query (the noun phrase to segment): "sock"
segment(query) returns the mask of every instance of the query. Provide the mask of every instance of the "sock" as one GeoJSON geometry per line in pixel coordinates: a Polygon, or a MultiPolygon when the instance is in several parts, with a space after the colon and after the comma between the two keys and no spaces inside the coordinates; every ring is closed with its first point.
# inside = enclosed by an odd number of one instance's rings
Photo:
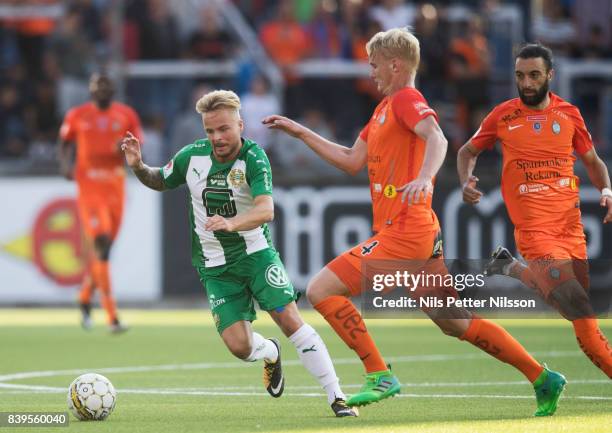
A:
{"type": "Polygon", "coordinates": [[[302,364],[327,392],[328,402],[330,404],[337,398],[347,399],[345,395],[340,388],[338,379],[331,359],[326,346],[316,331],[308,324],[304,324],[288,338],[294,345],[302,364]]]}
{"type": "Polygon", "coordinates": [[[612,350],[606,337],[599,329],[596,318],[582,318],[572,321],[576,337],[579,345],[582,350],[593,363],[596,366],[602,370],[608,377],[612,379],[612,350]]]}
{"type": "Polygon", "coordinates": [[[92,271],[95,285],[100,289],[101,299],[101,303],[104,309],[106,310],[109,324],[115,323],[117,319],[116,307],[114,299],[111,293],[110,273],[109,268],[109,262],[101,260],[95,259],[92,264],[92,271]]]}
{"type": "Polygon", "coordinates": [[[84,278],[81,287],[79,294],[79,303],[82,305],[88,305],[91,303],[91,299],[94,289],[94,285],[93,280],[91,275],[91,271],[89,271],[84,278]]]}
{"type": "Polygon", "coordinates": [[[252,336],[253,343],[251,353],[244,361],[250,362],[254,362],[263,359],[268,362],[275,362],[278,358],[278,350],[275,344],[270,340],[266,339],[261,335],[253,331],[252,336]]]}
{"type": "Polygon", "coordinates": [[[338,335],[345,343],[350,348],[355,351],[362,361],[367,373],[382,371],[386,371],[388,369],[379,351],[367,330],[361,316],[350,300],[343,296],[330,296],[313,307],[328,321],[328,322],[338,335]]]}
{"type": "Polygon", "coordinates": [[[460,340],[465,340],[499,360],[513,366],[523,373],[532,384],[543,371],[543,367],[529,354],[523,346],[502,327],[490,321],[484,319],[473,317],[469,326],[465,333],[460,337],[460,340]]]}

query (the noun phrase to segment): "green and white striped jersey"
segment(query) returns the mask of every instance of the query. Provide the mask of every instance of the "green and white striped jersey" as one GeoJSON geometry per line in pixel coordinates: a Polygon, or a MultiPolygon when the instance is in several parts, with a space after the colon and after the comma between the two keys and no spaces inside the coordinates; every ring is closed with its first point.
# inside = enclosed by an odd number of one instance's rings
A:
{"type": "Polygon", "coordinates": [[[217,162],[212,152],[212,145],[208,139],[201,139],[183,148],[160,170],[166,187],[172,189],[186,183],[190,193],[190,214],[192,249],[192,262],[195,267],[204,267],[208,275],[222,272],[225,267],[252,253],[268,248],[273,248],[267,224],[251,230],[228,233],[223,231],[210,232],[204,229],[207,220],[216,214],[228,218],[249,211],[254,205],[254,198],[259,195],[272,195],[272,174],[267,154],[254,142],[243,138],[243,145],[236,160],[225,163],[217,162]]]}

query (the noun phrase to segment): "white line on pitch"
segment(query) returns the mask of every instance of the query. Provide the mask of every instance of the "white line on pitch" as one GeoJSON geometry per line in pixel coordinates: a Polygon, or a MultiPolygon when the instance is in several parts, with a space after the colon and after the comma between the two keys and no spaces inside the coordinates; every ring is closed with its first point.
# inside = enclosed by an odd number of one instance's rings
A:
{"type": "MultiPolygon", "coordinates": [[[[268,396],[266,392],[212,391],[184,391],[168,389],[121,389],[117,391],[122,394],[166,395],[203,396],[268,396]]],[[[534,399],[533,395],[509,395],[487,394],[401,394],[397,397],[404,398],[477,398],[508,399],[534,399]]],[[[25,392],[32,393],[65,393],[67,389],[56,387],[27,385],[7,384],[0,384],[0,388],[4,388],[21,389],[25,392]]],[[[612,401],[612,397],[600,396],[564,396],[564,399],[598,400],[605,401],[612,401]]],[[[322,397],[326,394],[320,393],[301,393],[285,392],[285,396],[298,397],[322,397]]]]}
{"type": "MultiPolygon", "coordinates": [[[[24,372],[8,374],[0,376],[0,382],[4,382],[23,379],[43,377],[66,376],[77,375],[93,371],[100,373],[125,373],[159,371],[189,370],[238,368],[243,367],[251,367],[250,363],[230,362],[216,362],[212,363],[177,364],[102,368],[91,368],[24,372]]],[[[485,359],[489,356],[479,352],[468,354],[450,354],[414,355],[387,357],[387,361],[392,363],[415,362],[435,362],[480,359],[485,359]]],[[[543,358],[554,358],[583,356],[582,352],[576,351],[551,351],[540,353],[536,352],[532,355],[543,358]]],[[[356,358],[341,358],[334,360],[334,365],[343,365],[358,364],[362,361],[356,358]]],[[[282,361],[284,366],[301,366],[301,361],[297,360],[282,361]]]]}

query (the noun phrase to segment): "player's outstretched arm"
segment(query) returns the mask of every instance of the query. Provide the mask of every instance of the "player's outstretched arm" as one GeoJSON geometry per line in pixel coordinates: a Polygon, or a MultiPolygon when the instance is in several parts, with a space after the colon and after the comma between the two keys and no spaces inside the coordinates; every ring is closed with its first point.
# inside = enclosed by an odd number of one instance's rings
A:
{"type": "Polygon", "coordinates": [[[407,200],[408,204],[418,203],[421,199],[425,201],[428,195],[433,194],[433,179],[439,170],[445,158],[447,149],[448,143],[443,133],[434,117],[428,116],[417,123],[414,128],[414,132],[425,141],[425,152],[422,165],[418,175],[415,180],[397,189],[402,192],[402,202],[407,200]]]}
{"type": "Polygon", "coordinates": [[[457,157],[457,168],[459,177],[463,192],[463,201],[470,204],[477,204],[484,193],[475,188],[479,179],[473,175],[473,172],[479,155],[482,151],[474,146],[470,140],[459,149],[457,157]]]}
{"type": "Polygon", "coordinates": [[[136,176],[145,186],[158,191],[163,191],[165,187],[160,169],[159,167],[149,167],[142,161],[142,157],[139,140],[129,131],[120,144],[125,155],[127,164],[132,170],[136,176]]]}
{"type": "Polygon", "coordinates": [[[323,159],[332,165],[351,175],[355,175],[365,166],[367,159],[367,144],[363,139],[358,138],[351,149],[328,140],[297,122],[285,117],[278,115],[272,115],[263,119],[262,123],[270,129],[280,130],[302,141],[323,159]]]}
{"type": "Polygon", "coordinates": [[[603,207],[607,207],[607,212],[603,220],[604,223],[612,222],[612,195],[611,184],[608,170],[606,165],[597,154],[594,148],[591,148],[590,150],[580,156],[582,161],[586,168],[589,177],[593,185],[601,191],[601,196],[600,205],[603,207]]]}
{"type": "Polygon", "coordinates": [[[259,195],[254,198],[254,204],[253,208],[246,212],[237,215],[231,218],[226,218],[216,215],[210,218],[207,222],[205,228],[206,230],[215,231],[219,230],[224,231],[233,232],[250,230],[259,227],[265,223],[273,221],[274,215],[274,203],[271,195],[259,195]]]}

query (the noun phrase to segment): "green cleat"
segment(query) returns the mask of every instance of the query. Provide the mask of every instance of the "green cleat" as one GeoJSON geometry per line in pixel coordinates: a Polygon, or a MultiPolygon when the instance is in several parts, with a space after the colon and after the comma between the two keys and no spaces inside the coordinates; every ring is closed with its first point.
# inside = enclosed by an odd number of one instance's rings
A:
{"type": "Polygon", "coordinates": [[[347,406],[363,406],[380,401],[389,397],[392,397],[400,392],[400,384],[398,378],[389,370],[366,374],[366,382],[361,389],[360,392],[350,397],[347,402],[347,406]]]}
{"type": "Polygon", "coordinates": [[[552,416],[556,411],[559,399],[567,382],[566,378],[562,374],[548,369],[544,363],[544,370],[534,383],[534,389],[536,394],[537,404],[538,408],[534,414],[535,417],[548,416],[552,416]]]}

